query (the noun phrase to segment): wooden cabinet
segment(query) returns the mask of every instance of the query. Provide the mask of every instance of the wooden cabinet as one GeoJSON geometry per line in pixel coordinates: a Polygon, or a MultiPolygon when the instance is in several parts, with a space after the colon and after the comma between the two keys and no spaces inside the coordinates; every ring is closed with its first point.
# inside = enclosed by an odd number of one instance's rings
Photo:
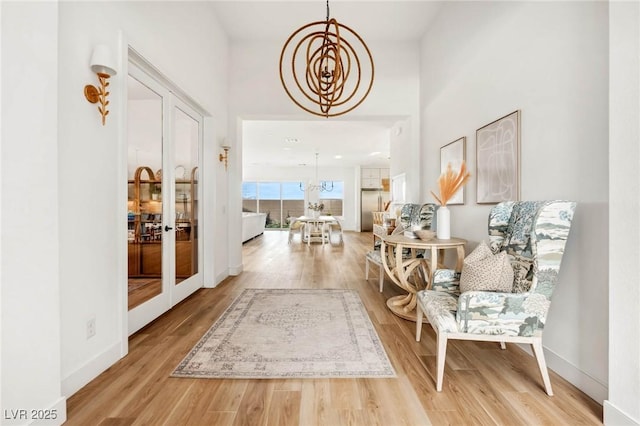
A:
{"type": "MultiPolygon", "coordinates": [[[[156,175],[150,167],[142,166],[137,168],[133,179],[128,181],[128,269],[129,277],[162,277],[162,237],[164,233],[163,226],[161,188],[162,190],[162,178],[159,171],[156,175]]],[[[188,179],[180,179],[175,182],[175,219],[174,223],[176,239],[176,277],[187,278],[197,271],[197,182],[197,167],[192,170],[188,179]]],[[[167,225],[171,226],[171,220],[167,225]]]]}

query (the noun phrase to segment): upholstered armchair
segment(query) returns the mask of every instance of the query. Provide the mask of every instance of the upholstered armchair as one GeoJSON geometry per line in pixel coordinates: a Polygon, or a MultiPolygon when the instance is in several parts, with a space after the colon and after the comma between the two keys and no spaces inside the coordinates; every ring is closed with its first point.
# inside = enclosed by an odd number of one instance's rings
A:
{"type": "MultiPolygon", "coordinates": [[[[403,205],[400,209],[400,214],[396,221],[396,226],[392,234],[402,233],[406,230],[418,229],[430,229],[436,206],[435,204],[429,203],[421,205],[408,203],[403,205]]],[[[374,264],[378,266],[379,291],[383,292],[384,272],[382,258],[379,246],[373,248],[375,249],[366,253],[365,258],[365,279],[368,280],[370,264],[374,264]]],[[[383,238],[387,235],[386,228],[379,225],[374,225],[373,233],[374,237],[383,238]]]]}
{"type": "Polygon", "coordinates": [[[493,253],[506,252],[514,273],[512,292],[474,291],[460,292],[460,272],[440,269],[435,271],[431,289],[418,292],[416,340],[420,340],[423,315],[426,315],[437,336],[436,386],[437,392],[442,390],[447,341],[451,339],[499,342],[504,350],[506,342],[531,344],[547,395],[553,395],[543,351],[542,335],[551,301],[551,296],[556,285],[561,262],[576,204],[568,201],[525,201],[521,202],[503,202],[494,207],[489,216],[489,245],[493,253]]]}

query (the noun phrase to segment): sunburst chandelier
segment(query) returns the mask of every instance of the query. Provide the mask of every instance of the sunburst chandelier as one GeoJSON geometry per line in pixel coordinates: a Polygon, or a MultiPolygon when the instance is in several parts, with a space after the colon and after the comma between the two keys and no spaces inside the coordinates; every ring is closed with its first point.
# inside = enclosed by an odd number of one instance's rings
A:
{"type": "Polygon", "coordinates": [[[356,32],[330,17],[328,0],[326,4],[327,15],[325,21],[312,22],[299,28],[288,38],[283,47],[280,58],[280,78],[286,92],[293,102],[304,110],[312,114],[328,118],[344,114],[359,106],[370,92],[374,78],[374,65],[372,56],[366,44],[356,32]],[[355,37],[349,42],[345,37],[355,37]],[[358,56],[358,52],[363,56],[362,61],[358,56]],[[286,65],[290,63],[290,68],[286,65]]]}

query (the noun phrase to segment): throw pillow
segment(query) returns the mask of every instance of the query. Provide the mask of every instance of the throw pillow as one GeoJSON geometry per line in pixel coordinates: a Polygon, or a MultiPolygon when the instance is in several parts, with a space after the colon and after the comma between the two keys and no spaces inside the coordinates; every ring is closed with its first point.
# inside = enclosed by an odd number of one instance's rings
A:
{"type": "Polygon", "coordinates": [[[494,255],[491,250],[483,240],[475,250],[464,259],[460,279],[460,284],[459,286],[461,294],[467,291],[487,291],[510,292],[512,291],[514,276],[514,272],[508,256],[506,252],[502,251],[494,255]]]}

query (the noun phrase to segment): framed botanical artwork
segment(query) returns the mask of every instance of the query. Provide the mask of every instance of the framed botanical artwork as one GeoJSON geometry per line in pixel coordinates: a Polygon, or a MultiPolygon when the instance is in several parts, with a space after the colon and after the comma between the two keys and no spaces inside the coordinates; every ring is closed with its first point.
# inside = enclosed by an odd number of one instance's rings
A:
{"type": "MultiPolygon", "coordinates": [[[[461,164],[465,160],[466,150],[466,137],[462,137],[440,148],[440,173],[442,174],[446,171],[448,164],[450,164],[454,172],[460,170],[461,164]]],[[[464,186],[446,203],[449,205],[464,204],[464,196],[465,190],[464,186]]]]}
{"type": "Polygon", "coordinates": [[[476,131],[476,162],[477,186],[476,203],[496,204],[502,201],[519,200],[520,192],[520,110],[515,111],[484,126],[476,131]]]}

